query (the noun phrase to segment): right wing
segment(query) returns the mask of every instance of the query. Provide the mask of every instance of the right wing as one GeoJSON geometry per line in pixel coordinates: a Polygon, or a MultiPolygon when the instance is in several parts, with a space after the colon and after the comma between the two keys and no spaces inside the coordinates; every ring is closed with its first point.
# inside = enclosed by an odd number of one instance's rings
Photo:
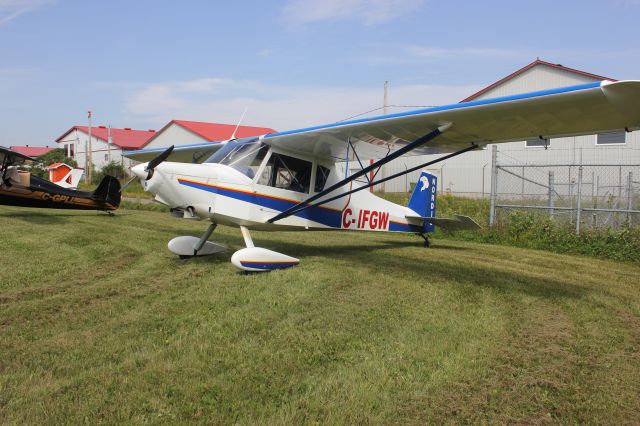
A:
{"type": "Polygon", "coordinates": [[[327,159],[344,160],[350,139],[362,159],[380,158],[402,147],[435,129],[448,124],[454,125],[434,140],[415,149],[408,155],[436,154],[453,152],[468,147],[471,143],[484,144],[519,141],[530,139],[585,135],[608,131],[640,129],[640,81],[603,81],[580,85],[455,104],[370,118],[361,119],[269,134],[264,136],[265,143],[279,148],[327,159]]]}

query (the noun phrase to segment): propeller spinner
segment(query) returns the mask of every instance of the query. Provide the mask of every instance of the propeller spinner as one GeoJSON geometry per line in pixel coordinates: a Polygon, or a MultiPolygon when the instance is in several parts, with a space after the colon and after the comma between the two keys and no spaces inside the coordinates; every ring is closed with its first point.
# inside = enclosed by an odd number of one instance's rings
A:
{"type": "Polygon", "coordinates": [[[121,192],[131,183],[137,178],[139,178],[142,180],[148,180],[152,178],[155,168],[169,157],[174,149],[174,144],[155,157],[151,160],[145,165],[142,164],[134,167],[131,170],[136,176],[130,180],[122,187],[121,192]]]}

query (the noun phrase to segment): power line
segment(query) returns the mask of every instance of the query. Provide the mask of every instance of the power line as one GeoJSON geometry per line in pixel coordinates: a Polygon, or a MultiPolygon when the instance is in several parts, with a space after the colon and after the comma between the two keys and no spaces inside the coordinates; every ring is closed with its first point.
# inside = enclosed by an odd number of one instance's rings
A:
{"type": "MultiPolygon", "coordinates": [[[[362,113],[351,116],[341,120],[336,121],[336,123],[338,123],[357,118],[370,113],[386,108],[385,106],[381,106],[381,107],[376,108],[366,111],[362,113]]],[[[399,108],[432,108],[436,106],[434,105],[389,105],[386,107],[399,108]]]]}

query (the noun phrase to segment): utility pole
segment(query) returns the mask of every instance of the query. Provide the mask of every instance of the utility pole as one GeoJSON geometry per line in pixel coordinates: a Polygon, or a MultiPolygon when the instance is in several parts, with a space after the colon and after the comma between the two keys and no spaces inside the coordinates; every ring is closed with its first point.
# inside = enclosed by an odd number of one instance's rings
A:
{"type": "Polygon", "coordinates": [[[108,163],[112,162],[111,161],[111,146],[112,142],[111,133],[111,127],[112,126],[108,125],[108,138],[107,142],[108,146],[108,163]]]}
{"type": "Polygon", "coordinates": [[[89,109],[88,114],[88,149],[86,152],[86,156],[88,164],[86,169],[87,183],[92,184],[92,170],[93,166],[92,159],[92,113],[89,109]]]}
{"type": "Polygon", "coordinates": [[[385,80],[384,85],[384,94],[383,107],[383,111],[384,115],[387,115],[388,113],[388,82],[389,81],[385,80]]]}

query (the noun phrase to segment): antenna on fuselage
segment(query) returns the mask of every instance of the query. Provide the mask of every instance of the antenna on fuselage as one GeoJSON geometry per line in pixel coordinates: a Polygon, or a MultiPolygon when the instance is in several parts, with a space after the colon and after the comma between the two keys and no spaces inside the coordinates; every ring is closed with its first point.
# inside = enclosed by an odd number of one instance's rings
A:
{"type": "Polygon", "coordinates": [[[244,111],[233,132],[229,140],[232,140],[236,138],[235,136],[237,131],[241,124],[243,120],[248,109],[248,107],[245,107],[244,111]]]}

